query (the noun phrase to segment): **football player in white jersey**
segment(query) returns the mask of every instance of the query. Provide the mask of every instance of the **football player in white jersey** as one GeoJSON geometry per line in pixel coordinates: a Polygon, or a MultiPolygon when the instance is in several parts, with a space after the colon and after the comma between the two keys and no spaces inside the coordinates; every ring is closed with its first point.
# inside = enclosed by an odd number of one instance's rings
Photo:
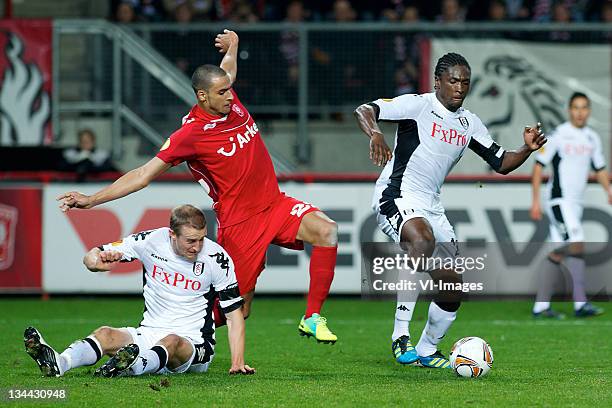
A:
{"type": "Polygon", "coordinates": [[[244,300],[240,297],[232,260],[221,246],[206,238],[206,221],[203,212],[190,204],[173,208],[170,219],[170,228],[161,228],[134,234],[120,241],[94,248],[87,253],[83,262],[92,273],[109,271],[120,262],[128,262],[138,259],[143,263],[143,289],[145,308],[140,326],[116,328],[101,326],[85,339],[75,341],[61,355],[47,344],[38,330],[32,327],[26,329],[24,335],[25,351],[35,360],[44,376],[57,377],[76,367],[93,365],[105,355],[112,357],[95,371],[96,376],[111,377],[157,373],[206,372],[213,358],[215,341],[212,310],[215,293],[219,295],[221,309],[227,318],[231,363],[230,374],[252,374],[256,371],[244,362],[245,326],[241,306],[244,300]]]}
{"type": "MultiPolygon", "coordinates": [[[[385,166],[377,182],[372,204],[382,231],[405,248],[412,259],[444,255],[457,256],[456,238],[440,200],[440,189],[446,176],[468,148],[481,157],[498,173],[507,174],[520,166],[535,151],[542,147],[546,141],[539,124],[534,127],[525,127],[523,134],[524,144],[517,151],[506,151],[493,141],[484,125],[477,116],[461,107],[470,87],[471,69],[465,58],[455,53],[449,53],[439,58],[434,71],[435,92],[421,95],[407,94],[391,99],[381,99],[360,106],[354,111],[360,128],[370,139],[370,158],[377,166],[385,166]],[[382,120],[398,123],[393,151],[387,144],[377,122],[382,120]]],[[[399,291],[392,340],[392,352],[398,362],[436,368],[450,368],[448,361],[436,347],[455,319],[460,303],[460,293],[442,293],[429,305],[428,320],[416,348],[411,344],[409,326],[418,294],[415,290],[407,296],[399,291]]],[[[426,271],[435,279],[453,283],[461,282],[460,275],[451,270],[426,271]]]]}
{"type": "Polygon", "coordinates": [[[532,187],[533,199],[530,214],[533,220],[540,220],[542,216],[542,209],[540,189],[543,167],[552,164],[552,173],[545,190],[545,210],[550,224],[549,241],[560,247],[549,254],[541,271],[539,289],[533,309],[533,316],[537,318],[563,318],[564,315],[553,310],[550,305],[555,275],[559,274],[561,268],[568,269],[573,285],[574,313],[576,317],[588,317],[602,314],[603,310],[587,301],[585,285],[584,234],[581,223],[583,210],[582,203],[590,171],[595,171],[597,180],[604,190],[609,203],[612,204],[612,193],[599,135],[586,124],[591,111],[590,100],[585,94],[576,92],[570,97],[568,110],[569,120],[557,127],[551,136],[548,143],[537,155],[532,174],[532,187]]]}

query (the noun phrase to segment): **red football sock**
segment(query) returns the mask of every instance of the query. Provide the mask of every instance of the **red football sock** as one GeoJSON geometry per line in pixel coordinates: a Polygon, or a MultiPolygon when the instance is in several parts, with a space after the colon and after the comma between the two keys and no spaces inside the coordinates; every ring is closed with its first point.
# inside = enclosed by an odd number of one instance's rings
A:
{"type": "Polygon", "coordinates": [[[326,247],[314,246],[312,251],[310,263],[310,286],[307,301],[307,305],[305,314],[305,318],[309,318],[314,313],[320,313],[321,308],[328,295],[329,291],[334,275],[334,271],[336,263],[337,251],[337,247],[326,247]]]}
{"type": "Polygon", "coordinates": [[[215,295],[213,309],[213,313],[215,325],[216,328],[226,325],[227,320],[226,319],[225,314],[221,311],[219,297],[215,295]]]}

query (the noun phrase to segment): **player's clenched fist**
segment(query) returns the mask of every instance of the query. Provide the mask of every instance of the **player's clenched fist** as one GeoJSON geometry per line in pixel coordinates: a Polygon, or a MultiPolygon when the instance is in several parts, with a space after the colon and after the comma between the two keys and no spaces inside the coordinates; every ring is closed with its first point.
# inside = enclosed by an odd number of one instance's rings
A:
{"type": "Polygon", "coordinates": [[[255,374],[256,370],[245,364],[245,365],[236,366],[232,366],[229,371],[230,376],[231,375],[238,374],[248,375],[255,374]]]}
{"type": "Polygon", "coordinates": [[[114,266],[122,260],[123,256],[122,252],[110,250],[102,251],[96,247],[89,251],[84,257],[83,262],[88,269],[93,272],[102,271],[107,271],[111,270],[114,266]]]}
{"type": "Polygon", "coordinates": [[[215,41],[215,47],[219,48],[219,52],[224,53],[228,51],[229,47],[233,45],[237,45],[239,41],[238,35],[233,31],[225,29],[223,33],[217,35],[215,41]]]}

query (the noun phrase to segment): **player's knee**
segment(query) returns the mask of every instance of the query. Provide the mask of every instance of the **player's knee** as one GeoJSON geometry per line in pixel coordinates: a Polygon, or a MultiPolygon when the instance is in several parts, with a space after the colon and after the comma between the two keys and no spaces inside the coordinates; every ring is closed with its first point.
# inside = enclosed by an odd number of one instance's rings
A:
{"type": "Polygon", "coordinates": [[[244,320],[245,320],[250,316],[251,308],[250,310],[250,305],[244,304],[242,307],[242,312],[244,320]]]}
{"type": "Polygon", "coordinates": [[[167,350],[169,354],[175,354],[181,345],[181,342],[184,340],[179,336],[174,334],[170,334],[162,339],[160,343],[164,345],[167,350]]]}
{"type": "Polygon", "coordinates": [[[323,246],[333,246],[337,245],[338,239],[338,228],[335,222],[330,220],[328,221],[322,222],[318,228],[317,234],[317,244],[323,246]]]}
{"type": "Polygon", "coordinates": [[[110,352],[114,351],[115,347],[113,345],[113,331],[114,329],[108,326],[101,326],[92,333],[98,341],[104,352],[110,352]]]}
{"type": "Polygon", "coordinates": [[[435,239],[432,234],[428,232],[424,232],[411,241],[412,248],[416,256],[431,257],[435,249],[435,239]]]}
{"type": "Polygon", "coordinates": [[[435,248],[435,237],[429,223],[424,219],[421,223],[417,220],[414,222],[407,222],[404,226],[401,233],[402,248],[409,251],[413,257],[431,257],[435,248]]]}
{"type": "Polygon", "coordinates": [[[108,342],[112,340],[112,333],[113,329],[111,327],[107,326],[102,326],[94,330],[93,334],[99,342],[108,342]]]}

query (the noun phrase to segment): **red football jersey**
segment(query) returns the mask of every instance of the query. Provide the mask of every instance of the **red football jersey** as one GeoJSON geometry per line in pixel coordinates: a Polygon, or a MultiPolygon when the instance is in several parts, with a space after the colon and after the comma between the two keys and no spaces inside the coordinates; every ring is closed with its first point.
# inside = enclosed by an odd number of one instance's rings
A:
{"type": "Polygon", "coordinates": [[[236,94],[232,89],[234,97],[230,112],[227,116],[220,117],[209,114],[196,105],[191,110],[189,114],[183,118],[183,125],[171,135],[157,155],[161,160],[174,166],[186,161],[193,175],[214,201],[213,208],[217,214],[219,226],[225,227],[239,223],[264,210],[281,196],[273,165],[258,128],[252,117],[239,100],[236,94]]]}

